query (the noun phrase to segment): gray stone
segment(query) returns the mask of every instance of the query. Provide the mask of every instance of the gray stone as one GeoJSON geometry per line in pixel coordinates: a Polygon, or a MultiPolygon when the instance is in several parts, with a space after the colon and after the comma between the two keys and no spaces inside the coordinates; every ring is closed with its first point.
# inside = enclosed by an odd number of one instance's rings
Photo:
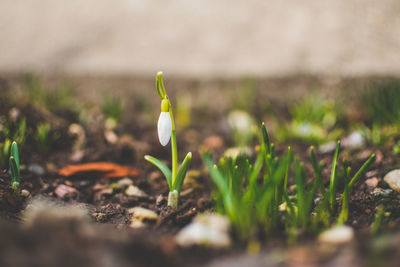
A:
{"type": "Polygon", "coordinates": [[[389,184],[390,187],[394,190],[398,192],[400,192],[400,169],[396,169],[391,171],[384,176],[384,181],[389,184]]]}
{"type": "Polygon", "coordinates": [[[142,197],[147,197],[147,194],[141,190],[137,187],[133,185],[129,185],[127,189],[126,188],[125,193],[127,196],[142,197]]]}
{"type": "Polygon", "coordinates": [[[39,176],[41,176],[45,174],[45,170],[41,165],[37,164],[29,164],[28,167],[28,171],[35,174],[39,176]]]}
{"type": "Polygon", "coordinates": [[[229,247],[231,243],[230,234],[229,236],[230,225],[228,219],[224,216],[212,214],[200,214],[195,217],[192,223],[186,226],[177,234],[176,239],[177,243],[183,247],[187,247],[195,245],[204,245],[216,248],[220,248],[229,247]]]}
{"type": "Polygon", "coordinates": [[[334,227],[323,232],[318,236],[318,241],[322,243],[325,243],[333,245],[339,245],[349,243],[354,239],[354,232],[353,228],[350,227],[345,225],[340,225],[342,226],[334,226],[334,227]]]}

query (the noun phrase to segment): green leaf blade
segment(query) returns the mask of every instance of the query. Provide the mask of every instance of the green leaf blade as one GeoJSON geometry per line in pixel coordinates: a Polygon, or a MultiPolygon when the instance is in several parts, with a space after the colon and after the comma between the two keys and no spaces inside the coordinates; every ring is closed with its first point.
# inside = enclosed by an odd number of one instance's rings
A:
{"type": "Polygon", "coordinates": [[[364,175],[369,167],[373,162],[376,156],[375,154],[372,154],[362,166],[353,177],[351,180],[348,185],[349,187],[350,190],[354,184],[364,175]]]}
{"type": "Polygon", "coordinates": [[[143,158],[149,162],[156,166],[164,175],[167,181],[170,191],[174,190],[173,189],[172,184],[172,174],[170,169],[163,163],[159,160],[151,156],[147,155],[143,158]]]}
{"type": "Polygon", "coordinates": [[[18,145],[16,141],[14,141],[11,146],[11,157],[13,157],[15,161],[18,168],[19,168],[20,163],[19,156],[18,145]]]}
{"type": "Polygon", "coordinates": [[[192,153],[190,152],[189,152],[184,159],[178,171],[177,176],[175,182],[172,186],[173,189],[178,191],[178,193],[180,193],[185,177],[188,169],[189,169],[192,157],[192,153]]]}
{"type": "Polygon", "coordinates": [[[16,162],[15,158],[12,155],[9,160],[9,164],[11,173],[11,183],[12,185],[17,184],[19,185],[20,184],[19,169],[16,162]]]}
{"type": "Polygon", "coordinates": [[[331,176],[330,178],[329,193],[330,200],[331,212],[334,212],[336,198],[337,182],[337,173],[336,175],[337,168],[337,164],[340,146],[340,141],[338,141],[337,144],[335,151],[334,156],[332,163],[331,176]]]}

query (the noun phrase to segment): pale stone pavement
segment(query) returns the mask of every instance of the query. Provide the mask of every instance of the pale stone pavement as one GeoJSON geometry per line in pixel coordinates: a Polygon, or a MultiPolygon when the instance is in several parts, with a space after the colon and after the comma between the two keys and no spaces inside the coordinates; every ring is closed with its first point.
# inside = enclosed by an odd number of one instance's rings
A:
{"type": "Polygon", "coordinates": [[[348,76],[369,75],[400,75],[400,0],[302,0],[234,0],[204,0],[200,1],[178,0],[13,0],[0,0],[0,73],[17,73],[29,71],[44,73],[67,73],[83,75],[91,74],[98,75],[109,74],[152,75],[159,70],[178,76],[205,77],[224,77],[254,75],[265,77],[298,74],[328,74],[348,76]]]}

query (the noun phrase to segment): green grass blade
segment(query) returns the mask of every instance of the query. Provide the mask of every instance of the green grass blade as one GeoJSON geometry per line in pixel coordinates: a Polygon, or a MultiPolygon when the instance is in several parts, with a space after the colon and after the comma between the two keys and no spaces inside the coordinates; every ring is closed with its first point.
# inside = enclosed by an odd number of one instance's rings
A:
{"type": "Polygon", "coordinates": [[[264,122],[262,124],[262,133],[264,144],[266,148],[266,152],[269,153],[270,153],[271,147],[269,136],[264,122]]]}
{"type": "Polygon", "coordinates": [[[257,182],[257,178],[262,168],[264,159],[264,153],[261,151],[260,151],[257,156],[256,163],[255,161],[254,167],[253,167],[249,177],[249,186],[253,186],[257,182]]]}
{"type": "Polygon", "coordinates": [[[232,218],[234,217],[232,198],[230,193],[229,190],[226,179],[224,177],[217,168],[214,168],[214,164],[209,155],[205,154],[207,155],[204,155],[204,161],[210,173],[211,178],[216,186],[223,199],[225,209],[228,215],[232,218]]]}
{"type": "Polygon", "coordinates": [[[184,180],[186,173],[189,168],[191,161],[192,157],[192,153],[190,152],[189,152],[184,159],[178,171],[177,176],[175,182],[173,186],[173,189],[178,191],[178,193],[180,193],[184,180]]]}
{"type": "Polygon", "coordinates": [[[16,162],[15,158],[12,155],[9,160],[9,164],[11,173],[11,182],[13,189],[15,185],[19,185],[20,184],[19,169],[16,162]]]}
{"type": "Polygon", "coordinates": [[[308,211],[306,198],[305,185],[303,175],[303,168],[302,164],[296,161],[295,162],[295,175],[296,183],[297,197],[298,217],[298,221],[302,223],[300,224],[304,227],[306,227],[308,222],[308,211]]]}
{"type": "Polygon", "coordinates": [[[322,176],[321,171],[322,173],[322,167],[321,165],[317,163],[317,160],[315,155],[314,146],[311,146],[310,150],[310,154],[311,162],[315,176],[316,182],[319,189],[324,198],[326,197],[326,193],[322,180],[322,176]]]}
{"type": "Polygon", "coordinates": [[[349,214],[349,182],[350,172],[351,168],[349,166],[348,168],[344,170],[344,191],[342,195],[342,203],[341,212],[338,219],[338,224],[342,224],[346,222],[347,222],[349,214]]]}
{"type": "Polygon", "coordinates": [[[170,169],[163,163],[157,159],[151,156],[147,155],[143,158],[154,165],[159,168],[166,178],[167,182],[169,186],[170,191],[174,190],[173,189],[172,184],[172,174],[170,169]]]}
{"type": "Polygon", "coordinates": [[[10,153],[11,155],[15,160],[17,166],[19,169],[20,161],[19,154],[18,145],[16,141],[14,141],[11,146],[11,153],[10,153]]]}
{"type": "Polygon", "coordinates": [[[285,173],[285,175],[283,189],[286,193],[287,189],[288,177],[289,173],[291,164],[291,157],[292,159],[291,154],[292,156],[291,152],[291,148],[289,145],[287,152],[287,157],[288,157],[285,173]]]}
{"type": "Polygon", "coordinates": [[[365,174],[368,168],[373,162],[375,158],[375,154],[372,154],[362,166],[357,172],[354,176],[349,183],[349,190],[351,190],[352,186],[365,174]]]}
{"type": "Polygon", "coordinates": [[[337,168],[337,164],[340,146],[340,141],[338,141],[337,144],[335,151],[334,156],[332,163],[331,175],[330,180],[329,192],[330,202],[331,212],[334,212],[336,199],[337,183],[337,173],[336,175],[337,168]]]}

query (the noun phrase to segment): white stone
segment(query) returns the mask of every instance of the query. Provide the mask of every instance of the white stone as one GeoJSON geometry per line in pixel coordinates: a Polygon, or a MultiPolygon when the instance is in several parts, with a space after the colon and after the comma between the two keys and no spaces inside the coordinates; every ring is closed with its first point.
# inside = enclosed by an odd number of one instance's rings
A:
{"type": "Polygon", "coordinates": [[[204,245],[216,248],[220,248],[229,247],[231,243],[229,232],[230,227],[228,219],[224,216],[211,214],[201,214],[196,216],[192,223],[183,228],[176,236],[176,242],[181,246],[186,247],[196,245],[204,245]]]}
{"type": "Polygon", "coordinates": [[[354,131],[342,141],[342,145],[345,147],[352,148],[358,147],[364,144],[364,138],[362,134],[358,131],[354,131]]]}
{"type": "Polygon", "coordinates": [[[133,184],[133,182],[130,178],[124,177],[126,178],[121,178],[123,179],[118,180],[117,184],[119,188],[123,188],[133,184]]]}
{"type": "Polygon", "coordinates": [[[335,245],[337,245],[349,243],[354,239],[354,231],[351,227],[344,225],[341,226],[336,226],[323,232],[319,235],[318,240],[319,242],[324,243],[335,245]]]}
{"type": "Polygon", "coordinates": [[[129,209],[128,213],[132,214],[130,228],[134,228],[136,229],[146,227],[149,223],[152,224],[156,223],[159,219],[159,217],[154,211],[140,207],[136,207],[129,209]]]}
{"type": "Polygon", "coordinates": [[[398,192],[400,192],[400,169],[396,169],[391,171],[384,176],[384,181],[389,184],[390,187],[394,190],[398,192]]]}
{"type": "Polygon", "coordinates": [[[128,210],[129,213],[132,214],[132,218],[135,218],[136,220],[145,221],[143,220],[151,221],[155,221],[159,219],[159,217],[154,211],[140,207],[135,207],[128,210]]]}
{"type": "Polygon", "coordinates": [[[142,197],[146,197],[147,195],[146,193],[141,190],[137,187],[133,185],[129,185],[127,189],[125,190],[125,194],[128,196],[142,197]]]}

